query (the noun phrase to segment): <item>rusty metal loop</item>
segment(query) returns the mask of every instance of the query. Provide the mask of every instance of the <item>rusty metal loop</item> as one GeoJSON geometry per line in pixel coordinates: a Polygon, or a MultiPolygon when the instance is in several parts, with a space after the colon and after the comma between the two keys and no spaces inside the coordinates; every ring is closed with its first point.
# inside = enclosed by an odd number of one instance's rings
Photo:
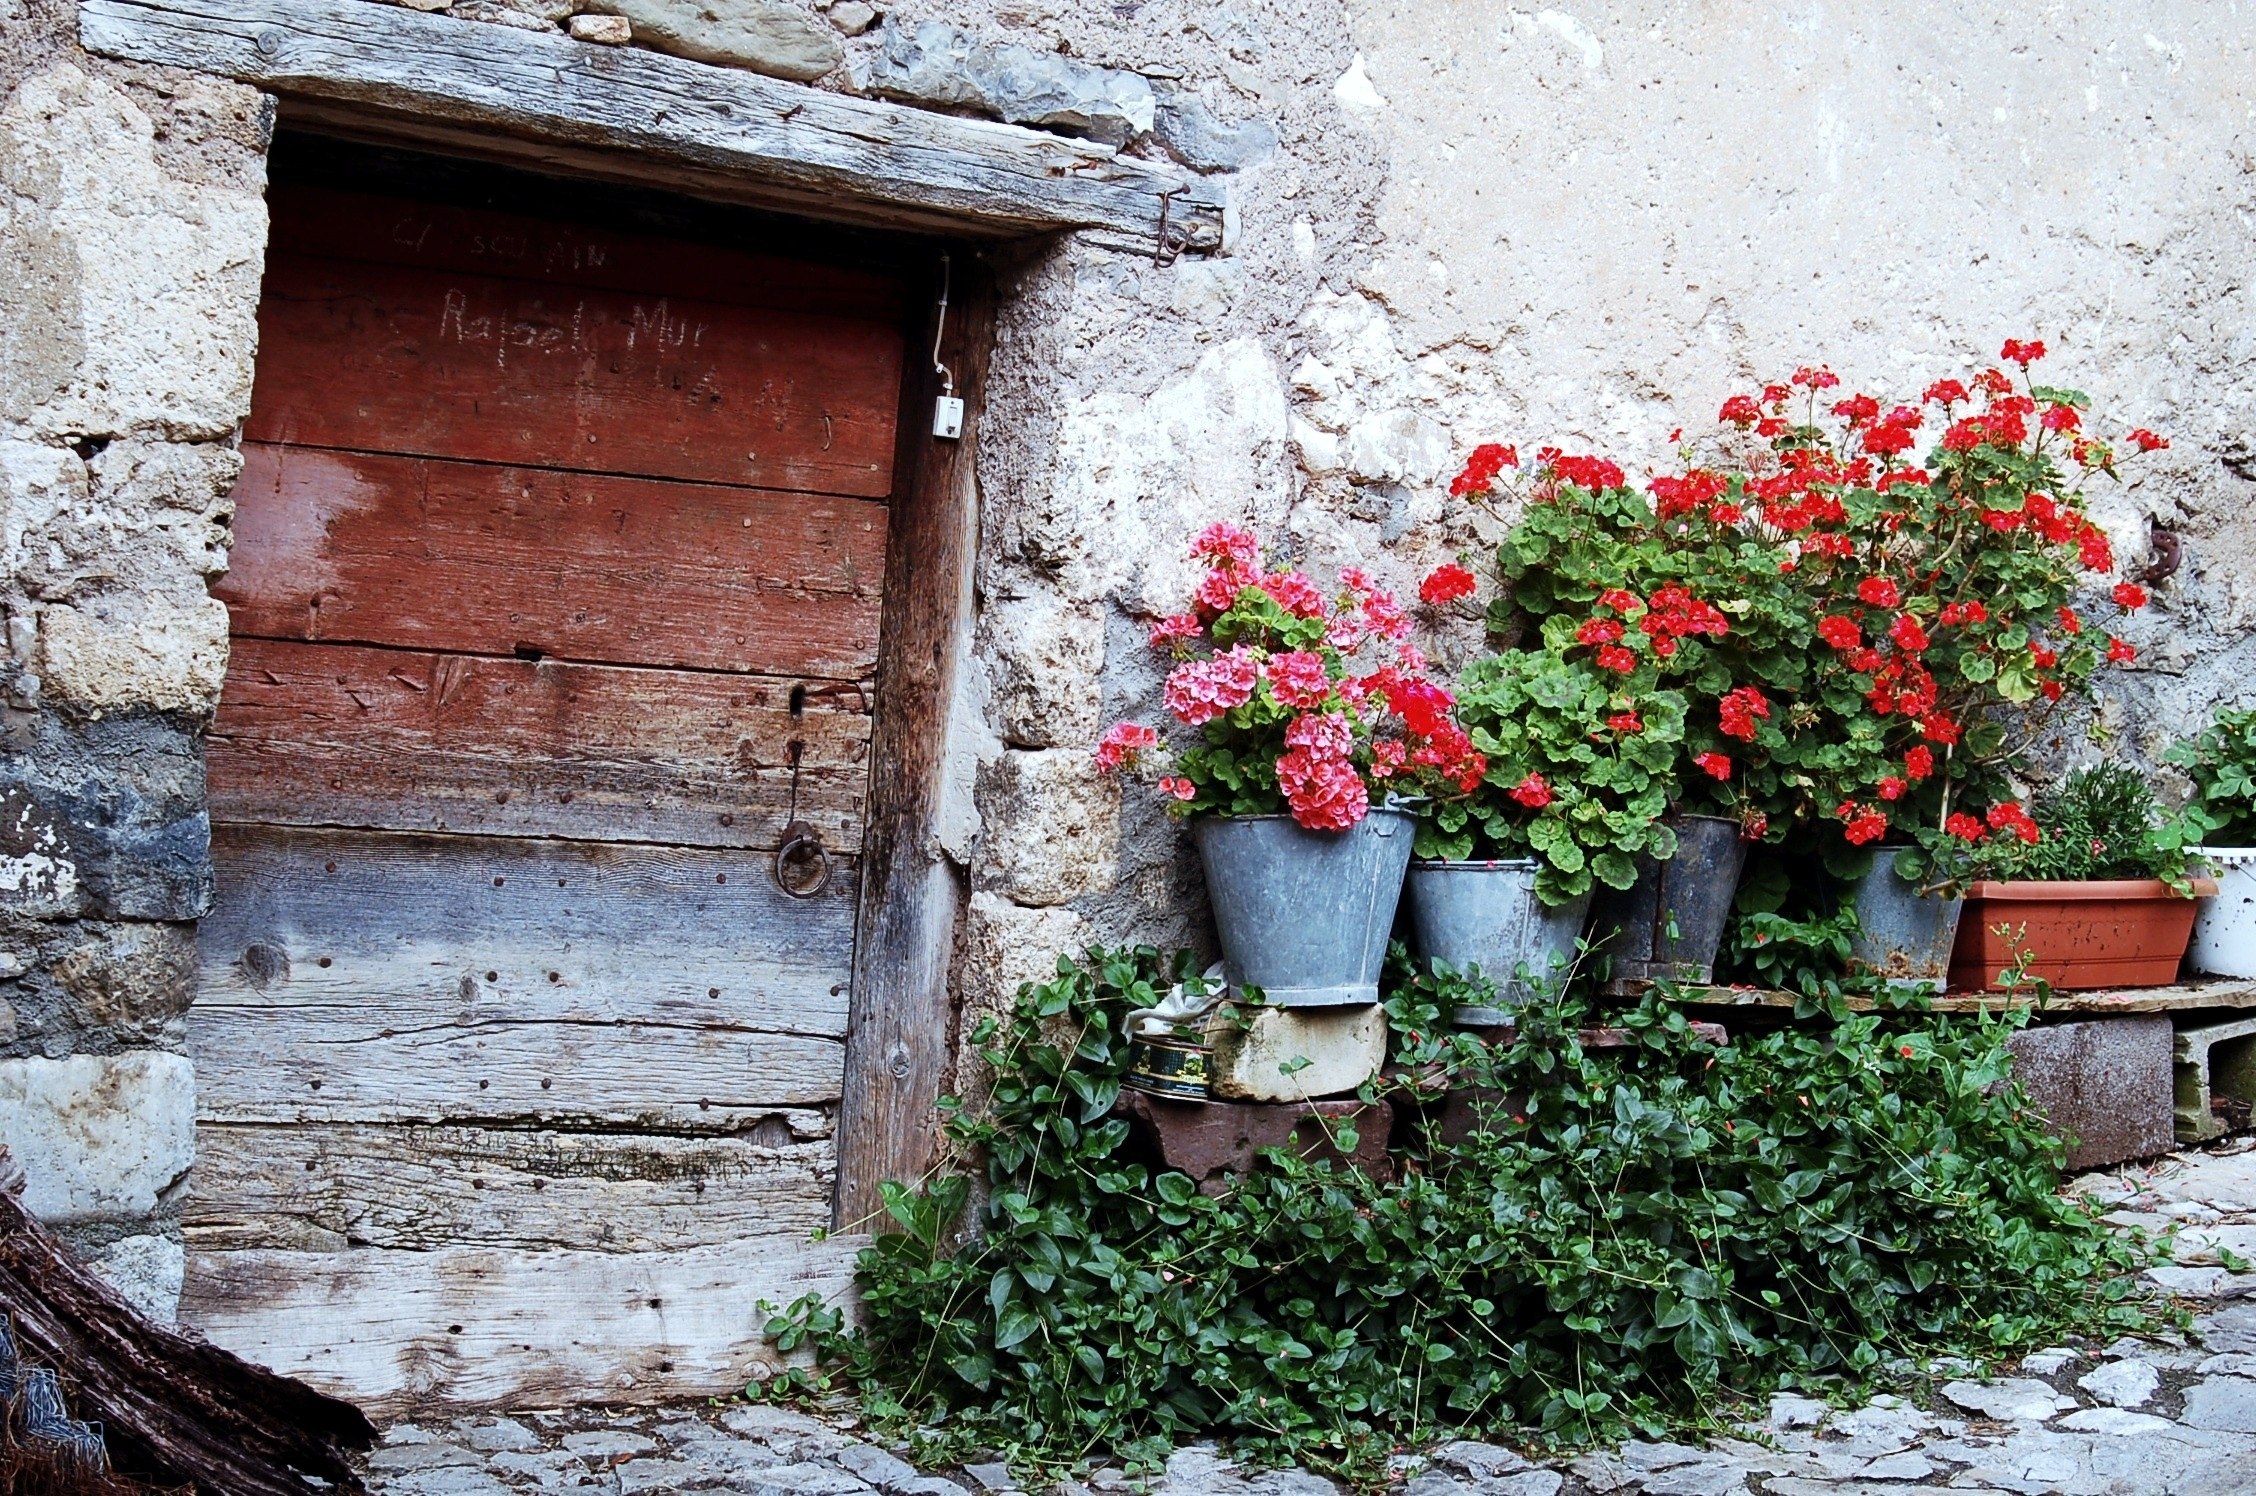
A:
{"type": "Polygon", "coordinates": [[[824,892],[832,876],[833,860],[815,827],[803,821],[794,821],[785,828],[783,841],[776,852],[774,874],[777,885],[787,896],[797,899],[812,899],[824,892]]]}

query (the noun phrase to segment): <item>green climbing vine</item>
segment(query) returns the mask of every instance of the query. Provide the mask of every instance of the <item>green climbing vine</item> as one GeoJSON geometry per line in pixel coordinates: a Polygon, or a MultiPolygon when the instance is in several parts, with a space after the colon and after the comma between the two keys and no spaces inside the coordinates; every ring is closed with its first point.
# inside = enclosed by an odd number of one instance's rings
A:
{"type": "Polygon", "coordinates": [[[1127,1059],[1118,1020],[1191,974],[1189,956],[1142,948],[1071,957],[975,1037],[997,1080],[979,1112],[949,1106],[948,1129],[978,1168],[885,1191],[891,1220],[861,1257],[862,1328],[809,1299],[776,1314],[769,1332],[813,1362],[763,1390],[769,1396],[848,1388],[931,1458],[995,1450],[1028,1466],[1064,1469],[1096,1456],[1157,1461],[1178,1437],[1217,1434],[1250,1460],[1298,1461],[1374,1484],[1401,1443],[1464,1428],[1563,1445],[1696,1423],[1776,1388],[1867,1385],[1941,1353],[1982,1360],[2075,1332],[2115,1335],[2146,1321],[2135,1276],[2151,1251],[2057,1191],[2061,1156],[2007,1075],[2008,1019],[1830,1008],[1828,1021],[1708,1046],[1662,994],[1612,1016],[1628,1047],[1585,1051],[1576,1035],[1593,1017],[1581,996],[1554,996],[1528,1007],[1512,1042],[1490,1046],[1442,1018],[1487,991],[1476,979],[1396,968],[1389,1001],[1396,1066],[1368,1094],[1395,1104],[1389,1180],[1275,1151],[1230,1190],[1211,1196],[1142,1155],[1116,1104],[1127,1059]],[[1476,1128],[1444,1129],[1444,1094],[1469,1092],[1476,1128]]]}

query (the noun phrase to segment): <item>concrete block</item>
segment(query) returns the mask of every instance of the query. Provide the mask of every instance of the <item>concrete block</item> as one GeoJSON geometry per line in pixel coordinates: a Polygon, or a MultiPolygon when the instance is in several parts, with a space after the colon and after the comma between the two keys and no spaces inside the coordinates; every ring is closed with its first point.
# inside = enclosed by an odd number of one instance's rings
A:
{"type": "Polygon", "coordinates": [[[2055,1133],[2072,1139],[2066,1160],[2070,1169],[2088,1169],[2167,1152],[2174,1144],[2171,1022],[2166,1015],[2125,1015],[2025,1028],[2009,1044],[2015,1076],[2055,1133]]]}
{"type": "Polygon", "coordinates": [[[1255,1167],[1258,1153],[1273,1148],[1297,1150],[1303,1157],[1340,1161],[1382,1181],[1392,1176],[1387,1146],[1393,1123],[1392,1107],[1385,1102],[1322,1101],[1287,1104],[1226,1103],[1177,1100],[1124,1089],[1119,1108],[1166,1166],[1197,1180],[1203,1193],[1217,1194],[1255,1167]],[[1343,1126],[1353,1127],[1355,1147],[1342,1151],[1343,1126]]]}
{"type": "Polygon", "coordinates": [[[1212,1089],[1219,1100],[1292,1102],[1350,1092],[1374,1075],[1384,1061],[1388,1031],[1385,1010],[1375,1006],[1315,1009],[1237,1008],[1226,1005],[1207,1023],[1206,1040],[1212,1050],[1212,1089]]]}
{"type": "Polygon", "coordinates": [[[160,1199],[189,1169],[194,1155],[194,1068],[184,1055],[142,1049],[109,1056],[76,1055],[57,1060],[34,1058],[0,1061],[0,1136],[26,1171],[26,1208],[49,1223],[148,1217],[160,1199]]]}
{"type": "Polygon", "coordinates": [[[2176,1032],[2173,1049],[2175,1072],[2175,1128],[2178,1142],[2202,1142],[2248,1123],[2252,1106],[2256,1106],[2256,1014],[2244,1014],[2218,1022],[2194,1022],[2176,1032]]]}

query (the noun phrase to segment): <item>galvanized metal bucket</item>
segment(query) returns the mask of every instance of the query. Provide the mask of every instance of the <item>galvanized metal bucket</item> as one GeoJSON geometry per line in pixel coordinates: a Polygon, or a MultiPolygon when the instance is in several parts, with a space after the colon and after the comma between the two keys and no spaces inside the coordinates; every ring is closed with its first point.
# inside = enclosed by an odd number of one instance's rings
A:
{"type": "Polygon", "coordinates": [[[1557,908],[1544,905],[1535,892],[1539,863],[1531,858],[1485,861],[1412,861],[1405,886],[1413,949],[1423,960],[1443,962],[1462,972],[1475,968],[1495,986],[1498,1004],[1458,1008],[1456,1022],[1482,1028],[1510,1023],[1515,1009],[1536,994],[1518,973],[1537,981],[1553,978],[1572,964],[1592,899],[1588,893],[1557,908]]]}
{"type": "Polygon", "coordinates": [[[1682,816],[1667,821],[1679,838],[1675,858],[1664,862],[1641,856],[1636,884],[1626,892],[1609,890],[1598,901],[1594,931],[1605,942],[1613,963],[1607,993],[1621,996],[1651,981],[1708,982],[1728,922],[1746,850],[1735,821],[1710,816],[1682,816]]]}
{"type": "Polygon", "coordinates": [[[1356,826],[1340,833],[1302,828],[1288,816],[1214,817],[1192,822],[1191,835],[1202,856],[1227,979],[1232,988],[1258,987],[1273,1004],[1307,1007],[1366,1004],[1378,1001],[1378,981],[1414,838],[1415,818],[1400,810],[1375,808],[1356,826]]]}
{"type": "Polygon", "coordinates": [[[1855,885],[1854,905],[1861,931],[1851,942],[1850,969],[1933,993],[1941,993],[1948,984],[1950,962],[1963,907],[1963,899],[1923,893],[1918,886],[1896,874],[1894,864],[1902,848],[1876,849],[1871,871],[1855,885]]]}

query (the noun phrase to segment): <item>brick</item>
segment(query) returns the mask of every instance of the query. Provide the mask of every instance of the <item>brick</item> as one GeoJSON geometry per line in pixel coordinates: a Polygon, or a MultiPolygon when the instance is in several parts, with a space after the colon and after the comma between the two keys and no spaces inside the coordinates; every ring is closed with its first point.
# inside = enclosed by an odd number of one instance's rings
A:
{"type": "Polygon", "coordinates": [[[1199,1102],[1175,1100],[1124,1089],[1120,1101],[1121,1110],[1166,1166],[1191,1176],[1205,1193],[1216,1194],[1229,1187],[1230,1177],[1246,1175],[1256,1166],[1258,1153],[1268,1148],[1296,1148],[1305,1158],[1341,1161],[1379,1180],[1391,1178],[1391,1162],[1386,1150],[1393,1123],[1393,1109],[1385,1102],[1367,1104],[1352,1100],[1295,1103],[1199,1102]],[[1338,1127],[1351,1122],[1357,1134],[1355,1149],[1343,1154],[1335,1145],[1338,1127]]]}

